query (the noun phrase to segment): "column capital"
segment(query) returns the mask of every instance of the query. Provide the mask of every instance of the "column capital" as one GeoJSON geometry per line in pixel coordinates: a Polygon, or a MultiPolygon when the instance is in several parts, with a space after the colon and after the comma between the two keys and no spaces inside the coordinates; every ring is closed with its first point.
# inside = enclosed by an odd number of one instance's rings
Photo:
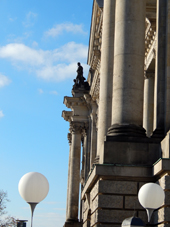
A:
{"type": "Polygon", "coordinates": [[[84,123],[84,125],[82,129],[82,135],[83,137],[87,136],[87,131],[89,126],[88,123],[84,123]]]}
{"type": "Polygon", "coordinates": [[[72,142],[72,134],[70,133],[69,132],[67,136],[68,140],[70,146],[72,142]]]}
{"type": "Polygon", "coordinates": [[[84,127],[84,123],[80,122],[71,122],[70,125],[70,132],[72,133],[76,133],[81,134],[84,127]]]}

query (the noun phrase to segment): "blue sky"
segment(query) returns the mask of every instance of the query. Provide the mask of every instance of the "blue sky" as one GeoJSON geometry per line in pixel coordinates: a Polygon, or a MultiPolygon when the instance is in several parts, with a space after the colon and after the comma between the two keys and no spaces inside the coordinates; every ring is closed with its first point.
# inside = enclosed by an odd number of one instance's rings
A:
{"type": "MultiPolygon", "coordinates": [[[[37,206],[34,216],[34,225],[37,227],[58,227],[63,226],[65,218],[68,162],[69,148],[67,136],[69,125],[61,116],[62,111],[67,109],[63,103],[64,96],[71,96],[71,92],[73,80],[76,76],[77,62],[80,61],[84,68],[84,76],[87,77],[88,67],[86,64],[90,29],[92,6],[92,0],[69,0],[61,1],[51,0],[47,1],[43,0],[31,0],[27,1],[19,0],[0,0],[0,100],[0,158],[1,162],[0,167],[0,188],[7,192],[11,202],[7,204],[7,210],[9,214],[17,218],[30,220],[30,212],[28,204],[21,198],[18,192],[18,183],[20,179],[25,173],[34,171],[39,172],[45,175],[49,181],[50,189],[49,193],[46,199],[37,206]]],[[[31,226],[29,222],[27,226],[31,226]]]]}

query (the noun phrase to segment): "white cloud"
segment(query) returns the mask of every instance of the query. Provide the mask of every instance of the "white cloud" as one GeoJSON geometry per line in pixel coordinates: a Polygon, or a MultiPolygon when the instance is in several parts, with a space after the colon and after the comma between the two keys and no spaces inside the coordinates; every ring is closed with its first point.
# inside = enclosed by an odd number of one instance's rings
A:
{"type": "MultiPolygon", "coordinates": [[[[12,43],[5,46],[0,47],[0,58],[6,59],[10,61],[16,67],[23,70],[27,70],[32,73],[34,73],[40,78],[50,81],[59,81],[64,80],[68,78],[76,78],[77,62],[85,62],[87,57],[87,46],[73,42],[70,42],[60,47],[60,48],[48,51],[45,51],[41,49],[37,49],[31,48],[23,44],[19,43],[12,43]]],[[[85,73],[85,77],[89,67],[87,65],[83,65],[85,73]]]]}
{"type": "Polygon", "coordinates": [[[0,118],[4,117],[3,111],[1,109],[0,112],[0,118]]]}
{"type": "Polygon", "coordinates": [[[10,78],[9,80],[8,77],[7,78],[4,74],[3,76],[0,72],[0,88],[4,86],[9,85],[11,82],[10,78]]]}
{"type": "Polygon", "coordinates": [[[38,89],[39,94],[43,94],[44,92],[42,89],[38,89]]]}
{"type": "Polygon", "coordinates": [[[18,19],[16,18],[18,17],[13,18],[11,17],[10,16],[9,21],[13,22],[18,19]]]}
{"type": "Polygon", "coordinates": [[[35,22],[36,16],[37,18],[37,14],[30,11],[31,12],[27,13],[25,20],[23,23],[24,26],[27,27],[33,26],[35,22]]]}
{"type": "Polygon", "coordinates": [[[50,91],[50,94],[57,95],[58,95],[58,92],[56,91],[50,91]]]}
{"type": "Polygon", "coordinates": [[[71,23],[61,23],[63,24],[58,24],[56,25],[52,28],[45,32],[45,35],[48,36],[55,37],[63,33],[64,31],[67,32],[75,34],[86,34],[88,33],[83,30],[83,26],[81,23],[80,25],[71,23]]]}
{"type": "Polygon", "coordinates": [[[25,40],[27,40],[31,35],[32,37],[33,32],[32,31],[29,31],[25,32],[21,35],[23,36],[17,36],[14,34],[9,34],[7,40],[8,43],[21,43],[25,40]]]}
{"type": "Polygon", "coordinates": [[[35,41],[33,41],[32,46],[33,47],[38,47],[38,43],[35,41]]]}
{"type": "Polygon", "coordinates": [[[27,63],[25,64],[34,65],[38,65],[43,64],[44,60],[43,54],[46,53],[40,50],[38,51],[33,49],[29,47],[24,45],[25,44],[16,43],[12,43],[0,48],[0,58],[5,58],[9,59],[14,62],[27,63]]]}

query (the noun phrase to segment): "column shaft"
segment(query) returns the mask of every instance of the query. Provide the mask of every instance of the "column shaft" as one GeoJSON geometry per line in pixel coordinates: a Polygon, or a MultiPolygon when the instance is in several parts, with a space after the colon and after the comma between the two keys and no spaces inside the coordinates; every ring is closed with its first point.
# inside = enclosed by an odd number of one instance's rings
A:
{"type": "Polygon", "coordinates": [[[70,192],[69,194],[70,188],[70,172],[71,158],[71,142],[72,138],[71,133],[68,133],[68,138],[70,147],[69,151],[69,155],[68,168],[68,174],[67,189],[67,197],[66,212],[66,221],[68,218],[68,208],[69,200],[69,196],[70,192]]]}
{"type": "Polygon", "coordinates": [[[72,139],[71,152],[70,171],[70,175],[69,194],[68,198],[69,196],[67,211],[67,221],[77,221],[78,219],[78,215],[79,197],[79,192],[80,174],[80,162],[81,144],[81,128],[79,124],[77,125],[71,125],[73,126],[72,131],[72,139]]]}
{"type": "MultiPolygon", "coordinates": [[[[115,37],[114,60],[113,90],[112,107],[112,133],[109,129],[109,134],[114,134],[114,125],[119,126],[118,127],[130,125],[141,126],[143,125],[143,95],[144,73],[144,62],[145,40],[145,19],[146,1],[144,0],[141,1],[137,0],[117,0],[116,3],[115,30],[115,37]]],[[[144,133],[142,129],[142,134],[144,133]]]]}
{"type": "Polygon", "coordinates": [[[146,74],[144,84],[144,101],[143,122],[143,126],[146,130],[146,133],[148,137],[150,137],[153,131],[153,122],[154,104],[154,73],[147,73],[146,71],[146,74]]]}
{"type": "Polygon", "coordinates": [[[97,114],[93,113],[91,115],[91,144],[90,159],[90,168],[91,170],[92,166],[94,163],[96,155],[96,151],[97,135],[96,125],[95,118],[96,120],[96,115],[97,114]]]}
{"type": "Polygon", "coordinates": [[[167,10],[166,14],[167,19],[166,28],[166,52],[167,50],[166,59],[166,92],[167,90],[166,99],[166,125],[165,123],[166,127],[165,132],[169,131],[170,129],[170,104],[169,106],[170,100],[170,1],[168,1],[167,4],[167,10]]]}
{"type": "Polygon", "coordinates": [[[101,57],[101,62],[100,83],[100,90],[99,105],[98,126],[98,131],[97,150],[97,154],[99,157],[102,150],[103,150],[104,136],[106,135],[108,128],[111,124],[111,114],[112,92],[113,70],[113,66],[114,44],[114,38],[115,16],[115,0],[106,0],[108,1],[104,1],[103,24],[102,38],[101,57]]]}
{"type": "Polygon", "coordinates": [[[87,136],[87,132],[84,128],[83,136],[84,140],[83,146],[84,160],[84,180],[86,181],[87,176],[89,172],[88,163],[88,149],[87,136]]]}
{"type": "Polygon", "coordinates": [[[154,135],[160,134],[160,136],[164,136],[165,124],[165,102],[166,95],[165,97],[166,91],[166,85],[165,87],[166,81],[166,31],[166,14],[167,0],[157,0],[157,44],[156,63],[156,67],[155,72],[156,70],[155,85],[155,103],[154,108],[155,106],[154,113],[154,126],[155,130],[154,135]]]}

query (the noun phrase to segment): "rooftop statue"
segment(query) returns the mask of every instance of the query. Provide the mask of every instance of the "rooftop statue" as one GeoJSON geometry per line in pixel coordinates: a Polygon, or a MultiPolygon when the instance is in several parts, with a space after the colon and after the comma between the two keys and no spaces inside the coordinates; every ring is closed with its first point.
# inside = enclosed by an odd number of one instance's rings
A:
{"type": "Polygon", "coordinates": [[[75,85],[83,85],[84,83],[85,78],[83,76],[83,68],[80,63],[79,61],[77,64],[78,65],[77,72],[77,76],[75,80],[74,79],[75,85]]]}
{"type": "Polygon", "coordinates": [[[78,73],[77,74],[76,79],[72,80],[74,81],[73,89],[77,89],[81,88],[82,90],[82,88],[86,90],[90,90],[88,89],[90,88],[88,82],[84,80],[86,80],[86,79],[83,75],[83,67],[82,67],[80,62],[77,63],[78,67],[76,72],[78,73]]]}

